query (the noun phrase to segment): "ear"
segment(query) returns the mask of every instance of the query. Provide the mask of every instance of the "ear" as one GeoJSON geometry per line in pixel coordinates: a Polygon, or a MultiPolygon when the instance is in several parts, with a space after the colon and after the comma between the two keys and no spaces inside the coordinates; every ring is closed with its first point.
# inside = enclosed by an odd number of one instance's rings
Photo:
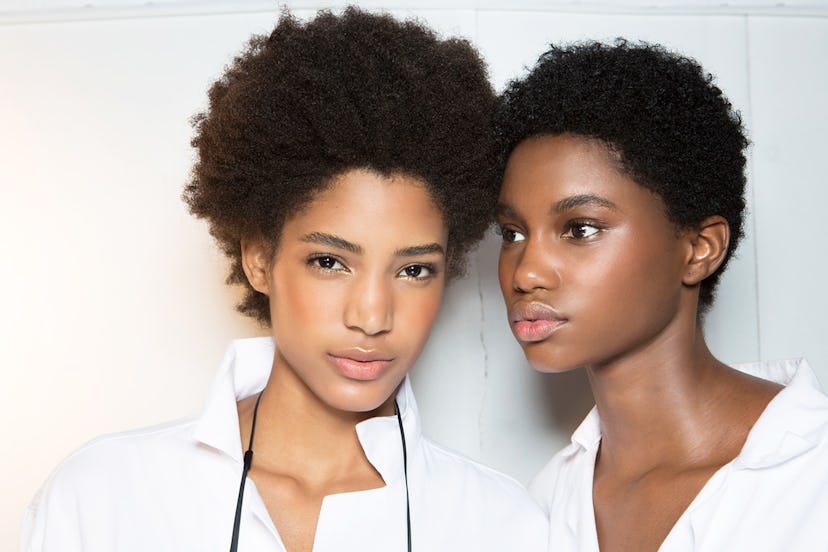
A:
{"type": "Polygon", "coordinates": [[[686,236],[688,240],[689,250],[688,258],[683,279],[683,284],[691,286],[696,285],[716,271],[723,261],[729,248],[730,231],[728,221],[717,214],[702,221],[697,228],[687,231],[686,236]]]}
{"type": "Polygon", "coordinates": [[[242,240],[241,244],[242,260],[243,269],[250,284],[257,291],[266,295],[270,295],[269,266],[269,256],[266,248],[260,240],[250,241],[246,240],[242,240]]]}

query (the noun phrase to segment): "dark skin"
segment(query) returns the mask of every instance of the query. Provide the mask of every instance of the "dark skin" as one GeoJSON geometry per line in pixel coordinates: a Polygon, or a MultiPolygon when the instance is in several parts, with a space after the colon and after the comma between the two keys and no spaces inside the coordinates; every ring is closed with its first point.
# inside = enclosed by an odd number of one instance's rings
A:
{"type": "Polygon", "coordinates": [[[602,550],[657,550],[675,523],[713,474],[738,455],[753,424],[779,389],[775,384],[740,373],[715,360],[706,348],[703,338],[698,338],[686,356],[676,356],[660,370],[641,366],[638,375],[640,380],[630,385],[629,378],[635,367],[624,366],[628,373],[623,381],[599,367],[588,367],[589,378],[602,420],[602,443],[596,463],[593,486],[593,501],[599,541],[602,550]]]}
{"type": "Polygon", "coordinates": [[[752,426],[781,386],[739,372],[718,361],[707,348],[697,315],[699,283],[719,267],[729,244],[729,228],[723,217],[711,216],[692,229],[679,229],[668,219],[661,199],[620,171],[618,162],[602,143],[581,136],[563,135],[531,138],[519,144],[508,160],[497,219],[505,238],[498,271],[513,330],[533,367],[546,373],[585,368],[602,422],[602,440],[594,471],[593,503],[599,546],[606,551],[657,551],[676,522],[713,474],[738,455],[752,426]]]}

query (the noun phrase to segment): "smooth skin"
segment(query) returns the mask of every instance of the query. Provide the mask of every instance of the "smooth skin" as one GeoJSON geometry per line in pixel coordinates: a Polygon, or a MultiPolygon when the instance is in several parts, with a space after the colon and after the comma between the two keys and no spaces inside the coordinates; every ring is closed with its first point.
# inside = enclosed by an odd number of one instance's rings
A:
{"type": "MultiPolygon", "coordinates": [[[[336,178],[331,185],[285,223],[273,263],[268,262],[268,244],[253,241],[243,243],[244,270],[254,288],[269,296],[273,338],[277,345],[271,375],[261,397],[255,437],[255,459],[250,474],[289,552],[311,551],[321,506],[326,495],[383,487],[385,482],[368,461],[355,433],[355,425],[369,417],[394,415],[393,396],[421,352],[439,310],[445,282],[447,229],[441,212],[419,180],[405,175],[383,176],[367,170],[352,170],[336,178]]],[[[246,448],[256,396],[239,401],[240,439],[246,448]]]]}
{"type": "Polygon", "coordinates": [[[499,263],[499,277],[513,331],[533,368],[544,373],[585,368],[601,420],[602,440],[594,472],[593,507],[601,551],[656,551],[676,522],[712,475],[738,455],[752,426],[781,386],[739,372],[718,361],[708,350],[697,315],[699,283],[718,268],[728,247],[729,229],[723,217],[712,216],[693,229],[680,229],[668,219],[661,199],[620,171],[615,155],[600,141],[574,135],[532,137],[520,143],[509,157],[496,216],[503,240],[499,263]]]}

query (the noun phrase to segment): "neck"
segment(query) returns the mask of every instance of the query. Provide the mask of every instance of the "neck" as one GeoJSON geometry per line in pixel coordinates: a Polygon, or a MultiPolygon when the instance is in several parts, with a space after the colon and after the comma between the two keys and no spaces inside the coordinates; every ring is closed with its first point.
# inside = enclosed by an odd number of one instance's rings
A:
{"type": "Polygon", "coordinates": [[[683,464],[703,461],[717,445],[716,441],[723,438],[723,433],[710,430],[729,418],[728,410],[734,382],[734,371],[715,359],[708,349],[699,325],[694,318],[673,320],[655,339],[623,357],[586,368],[601,421],[602,439],[599,462],[603,467],[621,472],[640,472],[658,466],[683,464]]]}
{"type": "MultiPolygon", "coordinates": [[[[394,414],[394,396],[376,410],[367,412],[349,412],[336,409],[322,402],[287,365],[277,350],[269,380],[262,394],[259,406],[253,447],[256,467],[318,484],[344,479],[367,469],[372,470],[359,441],[355,428],[356,424],[371,417],[394,414]]],[[[242,445],[247,450],[256,396],[240,402],[238,407],[242,445]]]]}

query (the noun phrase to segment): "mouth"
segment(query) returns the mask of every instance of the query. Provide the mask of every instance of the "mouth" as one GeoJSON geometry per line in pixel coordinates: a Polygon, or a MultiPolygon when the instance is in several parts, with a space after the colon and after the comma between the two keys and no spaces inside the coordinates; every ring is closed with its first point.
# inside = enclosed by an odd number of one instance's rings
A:
{"type": "Polygon", "coordinates": [[[539,342],[548,338],[562,326],[569,321],[557,313],[553,307],[537,302],[531,302],[517,305],[510,310],[510,319],[516,338],[523,343],[539,342]]]}
{"type": "Polygon", "coordinates": [[[366,350],[359,348],[355,348],[327,354],[340,374],[349,379],[360,381],[372,381],[381,377],[392,365],[394,358],[386,353],[376,350],[366,350]]]}

